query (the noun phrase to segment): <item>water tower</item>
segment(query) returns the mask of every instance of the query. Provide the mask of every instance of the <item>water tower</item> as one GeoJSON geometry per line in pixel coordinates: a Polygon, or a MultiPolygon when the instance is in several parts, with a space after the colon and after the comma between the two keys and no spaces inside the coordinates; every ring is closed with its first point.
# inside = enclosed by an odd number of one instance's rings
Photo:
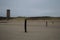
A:
{"type": "Polygon", "coordinates": [[[10,9],[7,9],[7,19],[11,18],[10,17],[10,9]]]}

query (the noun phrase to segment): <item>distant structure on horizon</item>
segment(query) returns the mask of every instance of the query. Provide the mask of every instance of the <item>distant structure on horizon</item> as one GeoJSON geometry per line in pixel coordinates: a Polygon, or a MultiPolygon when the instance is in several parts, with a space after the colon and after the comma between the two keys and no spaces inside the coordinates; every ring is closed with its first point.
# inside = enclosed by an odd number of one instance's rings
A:
{"type": "Polygon", "coordinates": [[[9,20],[10,16],[10,9],[7,9],[7,17],[9,20]]]}

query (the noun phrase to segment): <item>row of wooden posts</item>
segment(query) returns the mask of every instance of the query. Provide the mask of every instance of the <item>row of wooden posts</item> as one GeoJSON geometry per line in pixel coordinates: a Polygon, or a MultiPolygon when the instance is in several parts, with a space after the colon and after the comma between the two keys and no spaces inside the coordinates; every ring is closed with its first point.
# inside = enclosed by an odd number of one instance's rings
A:
{"type": "MultiPolygon", "coordinates": [[[[24,24],[24,30],[26,34],[27,32],[27,19],[25,19],[24,24]]],[[[48,26],[48,22],[46,20],[46,28],[48,26]]],[[[8,17],[7,20],[9,20],[8,17]]]]}
{"type": "MultiPolygon", "coordinates": [[[[26,34],[27,32],[27,19],[25,19],[24,28],[26,34]]],[[[48,22],[46,20],[46,28],[48,26],[48,22]]]]}

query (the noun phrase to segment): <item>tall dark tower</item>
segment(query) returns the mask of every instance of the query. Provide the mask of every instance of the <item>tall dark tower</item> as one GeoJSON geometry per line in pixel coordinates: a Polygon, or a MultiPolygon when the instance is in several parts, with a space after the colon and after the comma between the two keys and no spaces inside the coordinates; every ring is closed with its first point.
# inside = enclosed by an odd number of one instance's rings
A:
{"type": "Polygon", "coordinates": [[[7,19],[11,18],[10,17],[10,9],[7,9],[7,19]]]}

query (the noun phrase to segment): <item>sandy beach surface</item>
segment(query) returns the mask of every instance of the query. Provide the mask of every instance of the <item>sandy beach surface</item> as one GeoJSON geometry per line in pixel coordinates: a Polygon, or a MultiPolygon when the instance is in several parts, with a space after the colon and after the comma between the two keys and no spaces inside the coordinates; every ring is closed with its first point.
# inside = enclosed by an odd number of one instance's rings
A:
{"type": "Polygon", "coordinates": [[[0,40],[60,40],[60,20],[47,20],[47,27],[46,24],[46,20],[28,20],[27,23],[27,33],[24,32],[24,20],[18,21],[14,20],[10,20],[7,22],[8,21],[4,21],[7,23],[2,23],[1,21],[0,26],[0,40]]]}

